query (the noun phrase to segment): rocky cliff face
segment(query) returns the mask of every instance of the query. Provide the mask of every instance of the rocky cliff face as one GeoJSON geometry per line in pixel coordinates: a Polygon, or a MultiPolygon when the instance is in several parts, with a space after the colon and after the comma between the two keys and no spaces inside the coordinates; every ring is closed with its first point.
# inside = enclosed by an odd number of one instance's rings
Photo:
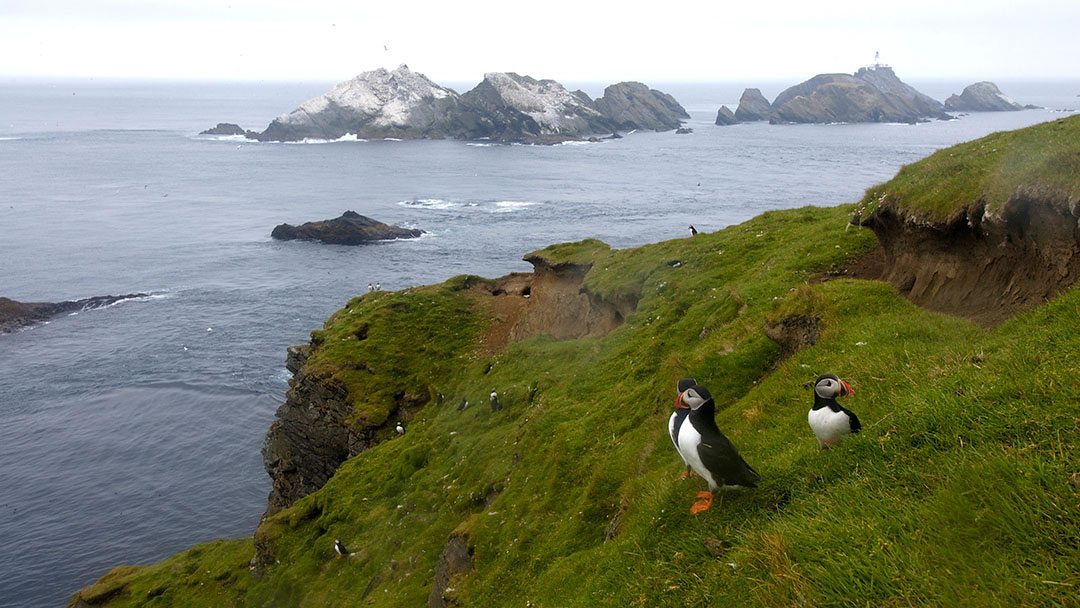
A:
{"type": "Polygon", "coordinates": [[[350,80],[335,85],[328,93],[307,101],[294,111],[276,118],[257,138],[262,141],[294,141],[306,138],[337,139],[349,134],[365,137],[387,137],[414,138],[440,136],[459,100],[457,93],[434,83],[422,74],[411,71],[405,64],[392,71],[382,69],[366,72],[350,80]]]}
{"type": "Polygon", "coordinates": [[[930,118],[948,119],[940,103],[920,93],[897,78],[891,68],[879,67],[875,69],[862,68],[855,75],[841,74],[822,74],[782,92],[773,102],[770,123],[886,122],[916,122],[930,118]]]}
{"type": "Polygon", "coordinates": [[[970,85],[959,95],[951,95],[945,102],[945,109],[952,111],[1017,111],[1025,108],[1007,96],[992,82],[983,81],[970,85]]]}
{"type": "Polygon", "coordinates": [[[615,122],[617,130],[646,129],[660,131],[676,129],[682,124],[682,120],[690,118],[685,109],[669,94],[650,88],[640,82],[624,82],[607,86],[603,96],[595,100],[595,108],[603,115],[615,122]]]}
{"type": "MultiPolygon", "coordinates": [[[[393,435],[396,422],[410,419],[431,401],[431,392],[422,387],[398,391],[388,415],[375,422],[356,415],[351,405],[348,387],[323,369],[313,369],[307,360],[325,344],[314,334],[311,343],[288,348],[287,367],[293,374],[286,396],[267,435],[262,452],[265,469],[274,482],[264,517],[276,513],[323,486],[345,460],[366,450],[393,435]]],[[[482,356],[491,356],[510,344],[541,334],[548,334],[559,340],[603,336],[620,326],[636,308],[637,296],[625,296],[609,301],[582,289],[584,278],[592,264],[553,262],[539,254],[525,258],[535,266],[532,273],[515,273],[498,279],[469,281],[465,288],[477,296],[486,299],[492,310],[492,320],[480,347],[482,356]]],[[[365,334],[352,336],[358,341],[369,338],[365,334]]],[[[267,555],[259,555],[256,562],[265,562],[267,555]]],[[[378,374],[376,370],[367,367],[364,372],[378,374]]]]}
{"type": "Polygon", "coordinates": [[[772,108],[769,102],[757,88],[746,88],[743,93],[738,106],[734,113],[735,119],[740,122],[751,122],[768,120],[772,112],[772,108]]]}

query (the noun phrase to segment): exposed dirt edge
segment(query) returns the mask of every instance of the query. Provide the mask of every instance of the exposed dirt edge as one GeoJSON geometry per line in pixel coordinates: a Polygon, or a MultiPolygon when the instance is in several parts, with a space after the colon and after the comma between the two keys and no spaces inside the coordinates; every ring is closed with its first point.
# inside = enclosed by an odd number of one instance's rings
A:
{"type": "Polygon", "coordinates": [[[965,317],[987,327],[998,325],[1016,313],[1040,305],[1073,284],[1080,275],[1080,199],[1043,186],[1032,185],[1018,188],[998,213],[989,213],[983,200],[971,205],[944,222],[932,222],[905,211],[900,204],[888,201],[859,223],[873,230],[880,243],[883,258],[880,278],[894,285],[899,293],[916,304],[932,310],[965,317]]]}

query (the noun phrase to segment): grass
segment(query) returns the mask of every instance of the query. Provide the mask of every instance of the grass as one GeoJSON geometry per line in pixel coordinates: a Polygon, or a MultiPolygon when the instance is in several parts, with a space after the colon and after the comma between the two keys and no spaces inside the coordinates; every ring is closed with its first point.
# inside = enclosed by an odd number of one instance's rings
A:
{"type": "Polygon", "coordinates": [[[376,419],[385,400],[405,390],[434,396],[407,431],[346,462],[322,489],[265,521],[253,540],[273,552],[273,563],[259,579],[248,571],[252,539],[204,544],[156,565],[115,571],[84,592],[110,606],[418,606],[427,601],[440,553],[451,533],[465,533],[474,547],[474,570],[450,582],[455,600],[468,606],[1077,606],[1080,571],[1080,288],[992,329],[917,308],[884,283],[848,280],[812,282],[814,275],[851,261],[877,243],[867,230],[845,229],[850,206],[771,212],[719,232],[618,251],[589,241],[541,251],[547,260],[592,263],[584,288],[607,299],[633,293],[640,301],[624,325],[605,337],[560,341],[542,335],[513,345],[491,358],[475,348],[492,315],[484,295],[465,289],[476,277],[458,277],[438,286],[354,298],[319,331],[308,368],[349,387],[358,417],[376,419]],[[718,398],[718,424],[765,479],[757,489],[724,494],[708,512],[688,513],[702,480],[678,481],[682,463],[670,445],[666,425],[678,377],[694,376],[718,398]],[[821,453],[806,421],[815,376],[835,372],[857,391],[843,403],[860,415],[864,430],[836,449],[821,453]],[[779,363],[780,348],[762,334],[765,322],[811,311],[818,319],[818,341],[779,363]],[[506,409],[491,413],[486,395],[496,388],[506,409]],[[358,554],[335,560],[335,537],[358,554]],[[462,397],[474,405],[458,412],[462,397]]]}
{"type": "Polygon", "coordinates": [[[999,211],[1020,186],[1039,186],[1067,197],[1080,197],[1080,115],[1012,131],[994,133],[985,137],[935,152],[927,158],[902,168],[892,180],[869,189],[856,210],[863,216],[885,203],[896,205],[929,221],[947,222],[966,213],[968,208],[978,203],[985,203],[989,212],[999,211]]]}

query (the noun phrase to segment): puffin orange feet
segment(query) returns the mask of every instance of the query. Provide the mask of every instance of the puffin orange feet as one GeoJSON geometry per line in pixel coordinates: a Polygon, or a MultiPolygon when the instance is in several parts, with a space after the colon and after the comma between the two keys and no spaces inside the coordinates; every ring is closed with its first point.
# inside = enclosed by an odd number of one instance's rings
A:
{"type": "Polygon", "coordinates": [[[678,480],[683,480],[688,479],[694,475],[694,473],[691,468],[692,467],[687,466],[683,474],[679,476],[678,480]]]}
{"type": "Polygon", "coordinates": [[[697,497],[699,500],[692,505],[690,509],[691,514],[696,514],[710,508],[713,498],[713,494],[707,491],[697,492],[697,497]]]}

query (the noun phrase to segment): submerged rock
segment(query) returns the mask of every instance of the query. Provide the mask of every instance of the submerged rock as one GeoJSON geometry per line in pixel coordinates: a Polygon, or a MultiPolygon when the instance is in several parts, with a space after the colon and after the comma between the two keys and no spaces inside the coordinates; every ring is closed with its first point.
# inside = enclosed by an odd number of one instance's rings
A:
{"type": "Polygon", "coordinates": [[[356,245],[373,241],[412,238],[416,238],[423,234],[423,230],[401,228],[395,225],[388,225],[351,211],[346,211],[342,216],[333,219],[314,222],[308,222],[298,226],[287,224],[281,224],[274,228],[271,234],[272,238],[283,240],[317,240],[327,244],[356,245]]]}
{"type": "Polygon", "coordinates": [[[945,109],[952,111],[1019,111],[1025,107],[1006,96],[993,82],[983,81],[967,86],[960,95],[951,95],[945,102],[945,109]]]}
{"type": "Polygon", "coordinates": [[[214,127],[203,131],[198,134],[203,135],[244,136],[250,138],[255,138],[258,134],[252,131],[245,130],[235,123],[219,123],[214,127]]]}

